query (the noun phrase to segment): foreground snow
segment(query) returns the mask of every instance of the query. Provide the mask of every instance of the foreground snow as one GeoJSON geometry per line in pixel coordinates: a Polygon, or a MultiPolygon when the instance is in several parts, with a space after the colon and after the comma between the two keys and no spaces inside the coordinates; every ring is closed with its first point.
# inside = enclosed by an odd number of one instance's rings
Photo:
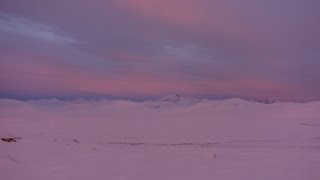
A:
{"type": "Polygon", "coordinates": [[[91,179],[139,179],[162,179],[208,179],[229,180],[233,179],[254,180],[299,180],[303,179],[314,180],[320,179],[320,102],[299,104],[293,103],[284,103],[264,104],[236,99],[217,101],[191,101],[184,99],[180,102],[176,98],[172,103],[165,98],[160,101],[137,103],[126,101],[93,101],[79,100],[71,102],[64,102],[57,100],[47,100],[23,102],[11,100],[0,100],[0,137],[22,137],[15,142],[0,142],[0,176],[2,180],[21,179],[46,180],[55,179],[59,180],[68,179],[86,180],[91,179]]]}

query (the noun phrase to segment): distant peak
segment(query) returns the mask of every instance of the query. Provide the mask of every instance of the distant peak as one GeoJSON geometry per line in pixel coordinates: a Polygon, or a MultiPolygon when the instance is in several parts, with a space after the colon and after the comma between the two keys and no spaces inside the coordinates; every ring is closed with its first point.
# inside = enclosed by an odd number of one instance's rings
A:
{"type": "Polygon", "coordinates": [[[169,95],[163,97],[156,100],[147,102],[148,106],[157,108],[162,107],[169,107],[174,105],[175,106],[185,106],[192,105],[199,102],[199,100],[198,99],[188,98],[190,97],[185,97],[177,93],[169,95]]]}
{"type": "Polygon", "coordinates": [[[260,100],[256,100],[256,102],[266,104],[271,104],[276,103],[279,101],[272,99],[264,99],[260,100]]]}
{"type": "Polygon", "coordinates": [[[181,95],[176,93],[175,94],[171,94],[164,97],[174,97],[178,98],[182,96],[181,95]]]}
{"type": "Polygon", "coordinates": [[[181,98],[182,100],[182,96],[179,94],[170,94],[172,95],[168,95],[162,98],[160,98],[160,100],[165,101],[169,101],[176,102],[180,100],[181,98]]]}

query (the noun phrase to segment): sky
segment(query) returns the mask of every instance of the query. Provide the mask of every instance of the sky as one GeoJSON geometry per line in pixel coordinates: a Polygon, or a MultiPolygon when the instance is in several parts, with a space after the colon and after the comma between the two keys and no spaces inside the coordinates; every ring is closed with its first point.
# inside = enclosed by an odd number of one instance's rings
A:
{"type": "Polygon", "coordinates": [[[0,1],[0,97],[52,97],[113,96],[133,98],[146,98],[178,93],[188,96],[213,98],[222,97],[239,97],[253,99],[271,98],[286,101],[311,101],[320,100],[320,10],[320,1],[314,0],[76,0],[59,0],[55,1],[43,0],[15,1],[0,1]]]}

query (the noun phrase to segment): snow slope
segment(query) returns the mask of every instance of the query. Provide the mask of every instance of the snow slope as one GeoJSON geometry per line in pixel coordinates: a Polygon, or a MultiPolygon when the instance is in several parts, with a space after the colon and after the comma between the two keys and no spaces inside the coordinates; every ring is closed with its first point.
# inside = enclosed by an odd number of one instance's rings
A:
{"type": "Polygon", "coordinates": [[[118,179],[160,179],[184,180],[193,179],[208,179],[229,180],[233,179],[250,180],[299,180],[303,179],[314,180],[320,179],[320,108],[320,102],[300,103],[280,103],[266,104],[236,99],[213,101],[206,100],[200,101],[171,96],[152,102],[111,101],[105,100],[93,101],[81,100],[64,102],[56,99],[25,102],[5,99],[0,100],[0,137],[22,137],[14,143],[0,141],[0,180],[43,179],[54,180],[75,179],[79,180],[96,179],[118,179]]]}

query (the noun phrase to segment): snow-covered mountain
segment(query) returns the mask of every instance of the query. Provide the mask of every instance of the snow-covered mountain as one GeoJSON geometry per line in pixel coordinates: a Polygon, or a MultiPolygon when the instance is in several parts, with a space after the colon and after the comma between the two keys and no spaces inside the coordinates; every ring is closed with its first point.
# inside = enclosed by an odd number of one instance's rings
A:
{"type": "Polygon", "coordinates": [[[201,101],[202,100],[186,97],[185,97],[179,94],[172,94],[167,96],[166,96],[156,100],[150,101],[146,101],[145,104],[150,107],[157,108],[165,107],[176,106],[187,106],[195,104],[201,101]]]}
{"type": "Polygon", "coordinates": [[[252,100],[255,102],[266,104],[280,103],[279,102],[279,101],[272,99],[262,99],[258,100],[252,100]]]}

